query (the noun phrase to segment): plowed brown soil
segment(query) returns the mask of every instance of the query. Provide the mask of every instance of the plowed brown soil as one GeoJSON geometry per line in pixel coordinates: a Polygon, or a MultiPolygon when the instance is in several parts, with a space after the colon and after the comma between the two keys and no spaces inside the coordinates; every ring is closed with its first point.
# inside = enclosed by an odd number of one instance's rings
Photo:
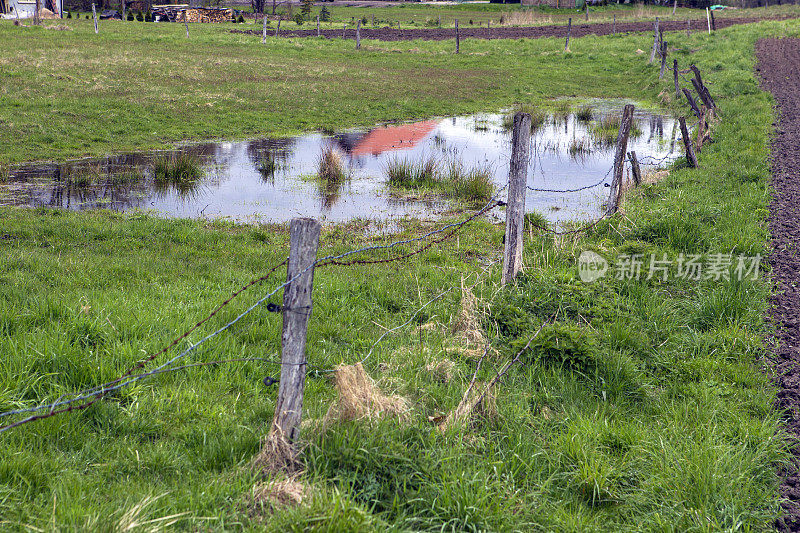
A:
{"type": "MultiPolygon", "coordinates": [[[[780,117],[772,143],[772,175],[773,197],[770,209],[769,224],[772,236],[772,248],[769,261],[777,287],[771,302],[771,316],[776,327],[777,344],[775,357],[776,379],[779,387],[778,406],[784,412],[787,427],[794,437],[800,436],[800,334],[797,329],[800,324],[800,197],[800,39],[765,39],[758,42],[756,49],[758,61],[757,70],[761,76],[763,88],[771,92],[778,104],[780,117]]],[[[785,472],[781,488],[782,495],[788,500],[784,504],[785,515],[776,525],[780,531],[800,531],[800,473],[799,469],[800,446],[795,446],[795,464],[785,472]]]]}
{"type": "MultiPolygon", "coordinates": [[[[498,27],[494,28],[476,27],[460,27],[460,39],[472,38],[477,39],[510,39],[525,38],[566,37],[567,26],[562,24],[530,27],[498,27]]],[[[361,38],[385,41],[414,40],[455,40],[455,32],[454,28],[400,29],[384,27],[382,28],[361,28],[361,38]]],[[[571,38],[592,35],[611,35],[613,30],[612,23],[580,24],[573,20],[571,38]]],[[[653,21],[616,23],[616,33],[642,32],[653,31],[653,21]]],[[[751,23],[763,20],[780,20],[793,17],[785,16],[767,19],[753,18],[717,18],[716,23],[717,30],[734,25],[751,23]]],[[[321,31],[321,35],[327,38],[355,38],[355,27],[348,27],[345,31],[341,29],[321,31]]],[[[660,28],[664,31],[686,31],[686,20],[681,21],[660,21],[660,28]]],[[[280,37],[309,37],[317,35],[316,28],[306,30],[280,31],[280,37]]],[[[692,20],[691,25],[692,31],[707,31],[706,20],[692,20]]],[[[235,33],[241,33],[262,36],[262,30],[230,30],[235,33]]],[[[274,36],[274,27],[268,30],[268,36],[274,36]]]]}

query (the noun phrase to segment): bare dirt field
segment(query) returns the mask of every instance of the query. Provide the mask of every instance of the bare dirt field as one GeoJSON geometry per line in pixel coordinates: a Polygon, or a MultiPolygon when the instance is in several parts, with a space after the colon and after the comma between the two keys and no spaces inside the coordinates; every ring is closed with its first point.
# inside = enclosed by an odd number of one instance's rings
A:
{"type": "MultiPolygon", "coordinates": [[[[757,44],[758,70],[762,80],[762,86],[772,93],[779,106],[780,117],[772,143],[772,177],[773,197],[770,210],[769,225],[772,236],[772,248],[769,261],[777,288],[771,302],[771,316],[776,327],[776,342],[775,367],[777,383],[780,389],[778,393],[778,406],[785,414],[787,427],[794,436],[800,436],[800,334],[797,329],[800,322],[800,288],[796,285],[800,272],[800,256],[796,250],[800,239],[800,180],[800,90],[800,39],[764,39],[757,44]]],[[[781,493],[788,501],[784,505],[785,516],[777,525],[780,531],[800,531],[800,474],[797,467],[797,459],[800,449],[795,447],[795,465],[785,473],[781,493]]]]}
{"type": "MultiPolygon", "coordinates": [[[[504,39],[562,37],[566,36],[567,28],[564,24],[528,27],[498,27],[494,28],[476,27],[460,27],[460,38],[489,39],[504,39]]],[[[454,28],[408,29],[400,29],[385,27],[375,29],[361,28],[361,38],[385,41],[416,40],[447,40],[456,38],[454,28]]],[[[589,35],[610,35],[614,30],[611,23],[583,24],[573,23],[570,37],[581,37],[589,35]]],[[[653,21],[643,21],[639,22],[616,23],[616,33],[627,33],[653,31],[653,21]]],[[[784,16],[771,18],[719,18],[716,22],[717,29],[764,20],[780,20],[794,17],[784,16]]],[[[355,28],[349,27],[345,31],[325,29],[319,33],[326,38],[355,37],[355,28]]],[[[660,28],[664,31],[686,31],[686,21],[664,21],[660,21],[660,28]]],[[[317,35],[316,28],[308,30],[281,31],[280,35],[284,37],[308,37],[317,35]]],[[[707,31],[706,24],[694,19],[691,23],[691,31],[707,31]]],[[[231,30],[232,32],[250,34],[261,36],[262,30],[231,30]]]]}

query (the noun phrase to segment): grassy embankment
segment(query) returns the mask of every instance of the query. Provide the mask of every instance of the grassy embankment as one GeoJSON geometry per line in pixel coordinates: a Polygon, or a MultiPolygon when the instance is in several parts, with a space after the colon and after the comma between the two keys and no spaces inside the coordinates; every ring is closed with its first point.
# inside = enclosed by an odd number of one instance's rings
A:
{"type": "MultiPolygon", "coordinates": [[[[178,526],[188,529],[355,530],[676,530],[768,529],[778,510],[776,467],[785,456],[765,365],[763,313],[769,288],[765,281],[605,280],[586,285],[577,279],[576,260],[582,249],[593,249],[612,260],[617,254],[765,253],[770,97],[759,91],[753,73],[753,42],[763,35],[798,35],[797,23],[768,23],[707,34],[669,36],[681,65],[696,61],[720,104],[723,119],[697,170],[681,170],[628,196],[624,217],[606,221],[578,241],[533,234],[526,243],[526,272],[515,285],[499,291],[497,266],[475,287],[481,328],[499,352],[484,363],[479,378],[486,379],[542,322],[557,313],[557,325],[549,326],[497,391],[497,414],[442,434],[427,419],[455,408],[475,367],[474,350],[451,326],[459,314],[460,291],[449,291],[414,320],[432,327],[401,330],[378,346],[365,366],[385,392],[405,396],[411,407],[409,420],[334,422],[324,431],[307,430],[303,481],[314,496],[298,508],[269,510],[253,503],[250,490],[258,481],[247,468],[272,415],[275,391],[260,382],[278,368],[257,362],[187,369],[136,385],[85,411],[33,424],[0,436],[0,514],[5,528],[116,529],[177,514],[178,526]]],[[[151,35],[136,36],[128,28],[94,37],[83,23],[73,33],[0,26],[0,36],[18,50],[5,60],[0,138],[11,160],[103,152],[119,140],[123,147],[151,146],[185,137],[246,135],[268,129],[275,132],[487,109],[563,95],[632,97],[651,102],[668,85],[635,49],[647,47],[649,36],[577,39],[565,57],[560,40],[468,43],[458,58],[442,43],[372,43],[358,56],[340,42],[288,41],[261,46],[250,39],[204,28],[187,44],[177,28],[157,26],[151,35]],[[59,61],[46,59],[59,48],[59,61]]],[[[1,209],[0,255],[0,403],[3,409],[27,405],[115,377],[134,361],[152,352],[206,313],[228,293],[286,255],[285,229],[197,221],[164,221],[144,216],[1,209]]],[[[400,325],[439,291],[474,281],[501,247],[502,229],[480,222],[453,241],[400,264],[318,270],[308,349],[310,360],[324,368],[361,359],[385,328],[400,325]]],[[[278,348],[279,317],[260,309],[230,332],[210,341],[191,361],[272,355],[278,348]]],[[[305,419],[319,421],[337,397],[326,376],[312,373],[307,382],[305,419]]],[[[356,224],[326,229],[321,254],[389,239],[361,234],[356,224]]],[[[260,288],[214,318],[193,340],[233,317],[266,289],[260,288]]],[[[420,233],[419,223],[408,223],[407,232],[420,233]]]]}

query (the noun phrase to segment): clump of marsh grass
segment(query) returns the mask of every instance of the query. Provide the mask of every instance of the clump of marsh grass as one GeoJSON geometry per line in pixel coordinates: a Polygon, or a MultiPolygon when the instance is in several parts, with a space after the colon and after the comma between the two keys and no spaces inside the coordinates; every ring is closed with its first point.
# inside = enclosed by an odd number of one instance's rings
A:
{"type": "Polygon", "coordinates": [[[439,164],[434,156],[428,156],[415,161],[405,158],[396,157],[387,162],[385,168],[385,172],[388,177],[390,185],[395,187],[412,189],[421,188],[435,188],[439,164]]]}
{"type": "Polygon", "coordinates": [[[4,162],[0,161],[0,183],[5,183],[9,180],[10,176],[10,168],[8,164],[4,162]]]}
{"type": "Polygon", "coordinates": [[[577,110],[575,115],[578,121],[586,123],[590,122],[593,118],[594,114],[592,106],[587,105],[581,105],[577,110]]]}
{"type": "Polygon", "coordinates": [[[572,106],[569,100],[557,100],[554,106],[554,117],[557,117],[562,120],[566,120],[572,111],[572,106]]]}
{"type": "Polygon", "coordinates": [[[202,163],[199,157],[183,152],[165,154],[156,158],[153,164],[153,174],[155,183],[160,187],[167,187],[172,186],[181,191],[187,190],[191,190],[199,183],[203,176],[202,163]]]}
{"type": "Polygon", "coordinates": [[[583,137],[579,139],[576,138],[571,141],[568,148],[568,152],[573,159],[584,157],[592,152],[590,140],[585,137],[583,137]]]}
{"type": "Polygon", "coordinates": [[[492,179],[493,174],[490,164],[485,164],[467,169],[462,161],[454,158],[448,161],[445,172],[440,179],[443,189],[449,193],[452,197],[464,200],[470,203],[476,203],[490,199],[496,189],[492,179]]]}
{"type": "Polygon", "coordinates": [[[273,153],[268,151],[262,154],[256,166],[256,168],[264,179],[270,179],[274,177],[275,172],[277,169],[277,162],[273,153]]]}
{"type": "Polygon", "coordinates": [[[528,113],[531,117],[531,130],[532,132],[537,130],[547,122],[548,114],[546,111],[531,104],[516,104],[510,113],[506,114],[503,118],[503,129],[510,132],[513,128],[514,115],[519,112],[528,113]]]}
{"type": "Polygon", "coordinates": [[[318,160],[317,169],[317,177],[322,180],[329,182],[338,183],[346,180],[346,174],[341,157],[332,147],[327,147],[321,154],[318,160]]]}
{"type": "MultiPolygon", "coordinates": [[[[622,119],[622,116],[606,116],[597,121],[591,129],[591,132],[596,144],[600,146],[609,146],[616,143],[622,119]]],[[[631,127],[629,133],[629,138],[637,138],[642,135],[642,131],[636,121],[632,121],[631,127]]]]}

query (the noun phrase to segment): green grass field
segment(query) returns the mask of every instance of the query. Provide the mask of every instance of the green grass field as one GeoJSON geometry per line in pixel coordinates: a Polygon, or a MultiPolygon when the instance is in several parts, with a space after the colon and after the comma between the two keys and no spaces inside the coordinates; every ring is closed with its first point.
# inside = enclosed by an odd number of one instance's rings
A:
{"type": "MultiPolygon", "coordinates": [[[[556,238],[529,228],[525,251],[526,270],[515,285],[498,287],[503,227],[475,222],[455,239],[400,263],[317,270],[307,356],[318,370],[360,361],[384,331],[414,319],[376,347],[364,366],[384,393],[404,397],[410,408],[408,418],[321,422],[338,397],[328,374],[311,370],[307,381],[303,430],[304,504],[285,507],[253,495],[267,480],[250,467],[273,415],[276,390],[261,383],[279,368],[265,362],[227,363],[164,374],[122,390],[85,411],[55,417],[0,434],[0,525],[9,530],[127,530],[168,528],[210,531],[663,531],[769,530],[779,511],[778,469],[788,456],[767,370],[767,280],[606,279],[588,285],[577,278],[577,257],[586,249],[612,259],[619,254],[767,254],[768,140],[773,118],[772,98],[759,90],[754,74],[753,44],[764,35],[800,35],[800,24],[794,21],[730,28],[711,35],[668,36],[681,67],[696,62],[720,106],[721,120],[695,171],[678,164],[664,180],[627,193],[622,215],[600,223],[581,238],[556,238]],[[494,349],[477,377],[487,381],[545,320],[552,320],[495,392],[497,410],[441,433],[430,420],[455,409],[476,367],[475,350],[453,326],[460,320],[462,278],[478,298],[474,318],[494,349]],[[445,292],[416,316],[418,308],[445,292]]],[[[7,161],[73,157],[209,137],[230,138],[496,109],[564,97],[626,97],[685,113],[684,105],[661,101],[671,88],[646,61],[651,35],[576,38],[565,56],[561,40],[462,42],[463,55],[453,56],[450,43],[366,43],[360,54],[347,41],[287,40],[267,42],[227,33],[225,27],[197,28],[188,42],[179,26],[152,24],[144,35],[130,25],[106,23],[98,38],[83,20],[71,32],[0,25],[0,38],[11,50],[1,59],[0,138],[7,161]]],[[[0,410],[30,406],[116,377],[132,363],[155,352],[241,286],[287,256],[286,227],[158,219],[150,216],[0,208],[0,410]]],[[[272,358],[279,348],[280,316],[261,308],[190,356],[187,363],[246,357],[272,358]]],[[[430,225],[409,221],[399,235],[386,236],[357,222],[324,229],[320,255],[420,234],[430,225]]],[[[251,290],[186,340],[192,342],[228,322],[278,281],[251,290]]]]}

